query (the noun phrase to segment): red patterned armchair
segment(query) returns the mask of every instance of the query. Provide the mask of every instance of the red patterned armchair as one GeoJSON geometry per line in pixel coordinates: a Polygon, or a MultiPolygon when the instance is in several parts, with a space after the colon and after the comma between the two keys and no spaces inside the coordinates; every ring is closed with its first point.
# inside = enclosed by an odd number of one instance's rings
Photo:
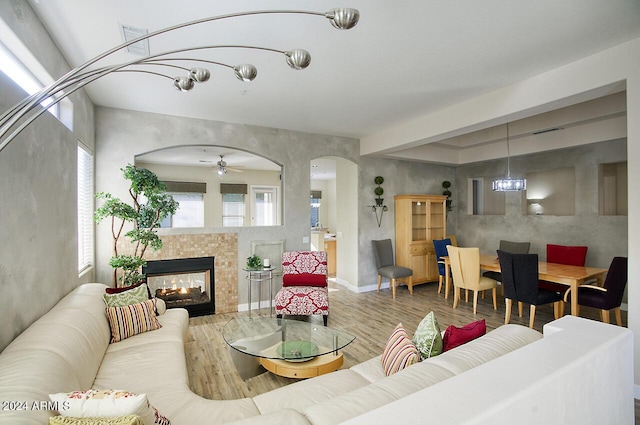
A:
{"type": "Polygon", "coordinates": [[[292,251],[283,253],[282,261],[283,277],[283,286],[276,295],[275,300],[276,315],[279,319],[285,315],[305,315],[322,315],[324,324],[326,327],[329,313],[327,278],[327,253],[323,251],[292,251]]]}

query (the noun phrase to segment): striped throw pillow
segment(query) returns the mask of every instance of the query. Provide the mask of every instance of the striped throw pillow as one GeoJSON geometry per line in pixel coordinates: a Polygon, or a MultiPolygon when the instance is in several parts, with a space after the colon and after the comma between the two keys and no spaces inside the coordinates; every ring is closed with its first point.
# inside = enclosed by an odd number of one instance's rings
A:
{"type": "Polygon", "coordinates": [[[400,322],[394,330],[388,340],[382,356],[382,364],[386,375],[389,376],[419,361],[420,359],[420,354],[400,322]]]}
{"type": "Polygon", "coordinates": [[[107,307],[107,315],[111,331],[111,343],[117,342],[135,335],[145,332],[158,329],[162,327],[155,315],[155,300],[152,299],[141,302],[121,307],[107,307]]]}

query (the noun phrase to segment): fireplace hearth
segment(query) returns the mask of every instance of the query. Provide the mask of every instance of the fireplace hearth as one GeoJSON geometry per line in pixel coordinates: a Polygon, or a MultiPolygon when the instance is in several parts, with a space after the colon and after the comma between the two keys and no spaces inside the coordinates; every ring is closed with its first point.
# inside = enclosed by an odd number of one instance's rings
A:
{"type": "Polygon", "coordinates": [[[146,277],[148,287],[155,296],[164,300],[168,308],[185,308],[189,313],[190,317],[215,314],[215,290],[214,257],[201,257],[197,258],[175,259],[147,261],[147,265],[142,270],[146,277]]]}

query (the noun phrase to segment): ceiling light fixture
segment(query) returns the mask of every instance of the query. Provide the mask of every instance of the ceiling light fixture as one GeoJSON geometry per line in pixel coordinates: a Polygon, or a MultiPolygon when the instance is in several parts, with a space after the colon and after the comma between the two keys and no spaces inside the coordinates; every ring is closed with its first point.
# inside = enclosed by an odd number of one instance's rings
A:
{"type": "Polygon", "coordinates": [[[27,97],[0,116],[0,152],[18,135],[47,109],[39,107],[44,100],[51,100],[51,107],[82,87],[100,78],[115,72],[131,72],[144,73],[167,78],[172,80],[174,87],[181,91],[191,91],[199,83],[209,81],[210,71],[200,67],[185,67],[172,64],[171,61],[206,63],[222,66],[232,69],[237,78],[246,82],[254,80],[257,75],[257,68],[249,63],[235,66],[194,57],[178,58],[171,56],[179,53],[224,48],[234,48],[267,51],[282,54],[290,67],[297,70],[305,69],[311,63],[311,57],[308,51],[301,49],[296,49],[285,51],[271,48],[243,45],[209,45],[191,46],[147,56],[119,64],[93,67],[108,56],[122,49],[161,34],[187,27],[213,21],[252,15],[279,14],[297,14],[322,16],[328,19],[334,28],[346,30],[353,28],[359,22],[359,11],[351,8],[336,8],[324,13],[311,11],[287,10],[268,10],[243,12],[204,18],[160,29],[133,39],[106,51],[65,74],[52,84],[27,97]],[[174,77],[150,70],[149,66],[161,66],[185,70],[188,74],[174,77]]]}
{"type": "Polygon", "coordinates": [[[511,178],[510,173],[510,162],[509,139],[509,123],[507,123],[507,166],[507,174],[506,178],[502,178],[494,180],[492,184],[492,191],[519,191],[526,190],[526,179],[522,178],[511,178]]]}
{"type": "Polygon", "coordinates": [[[227,164],[226,163],[223,159],[224,155],[220,155],[220,161],[217,162],[218,167],[217,172],[218,176],[221,177],[227,174],[228,171],[226,167],[227,164]]]}

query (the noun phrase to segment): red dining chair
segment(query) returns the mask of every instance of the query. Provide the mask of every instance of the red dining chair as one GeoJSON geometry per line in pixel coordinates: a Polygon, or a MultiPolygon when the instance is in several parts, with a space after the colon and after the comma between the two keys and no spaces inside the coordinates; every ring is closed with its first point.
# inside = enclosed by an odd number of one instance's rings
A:
{"type": "MultiPolygon", "coordinates": [[[[586,246],[569,246],[553,244],[546,244],[546,262],[578,266],[584,266],[585,264],[588,247],[586,246]]],[[[543,281],[539,281],[539,288],[544,290],[556,292],[562,294],[567,290],[567,286],[553,282],[543,281]]],[[[564,312],[564,303],[560,303],[560,316],[562,316],[564,312]]]]}

